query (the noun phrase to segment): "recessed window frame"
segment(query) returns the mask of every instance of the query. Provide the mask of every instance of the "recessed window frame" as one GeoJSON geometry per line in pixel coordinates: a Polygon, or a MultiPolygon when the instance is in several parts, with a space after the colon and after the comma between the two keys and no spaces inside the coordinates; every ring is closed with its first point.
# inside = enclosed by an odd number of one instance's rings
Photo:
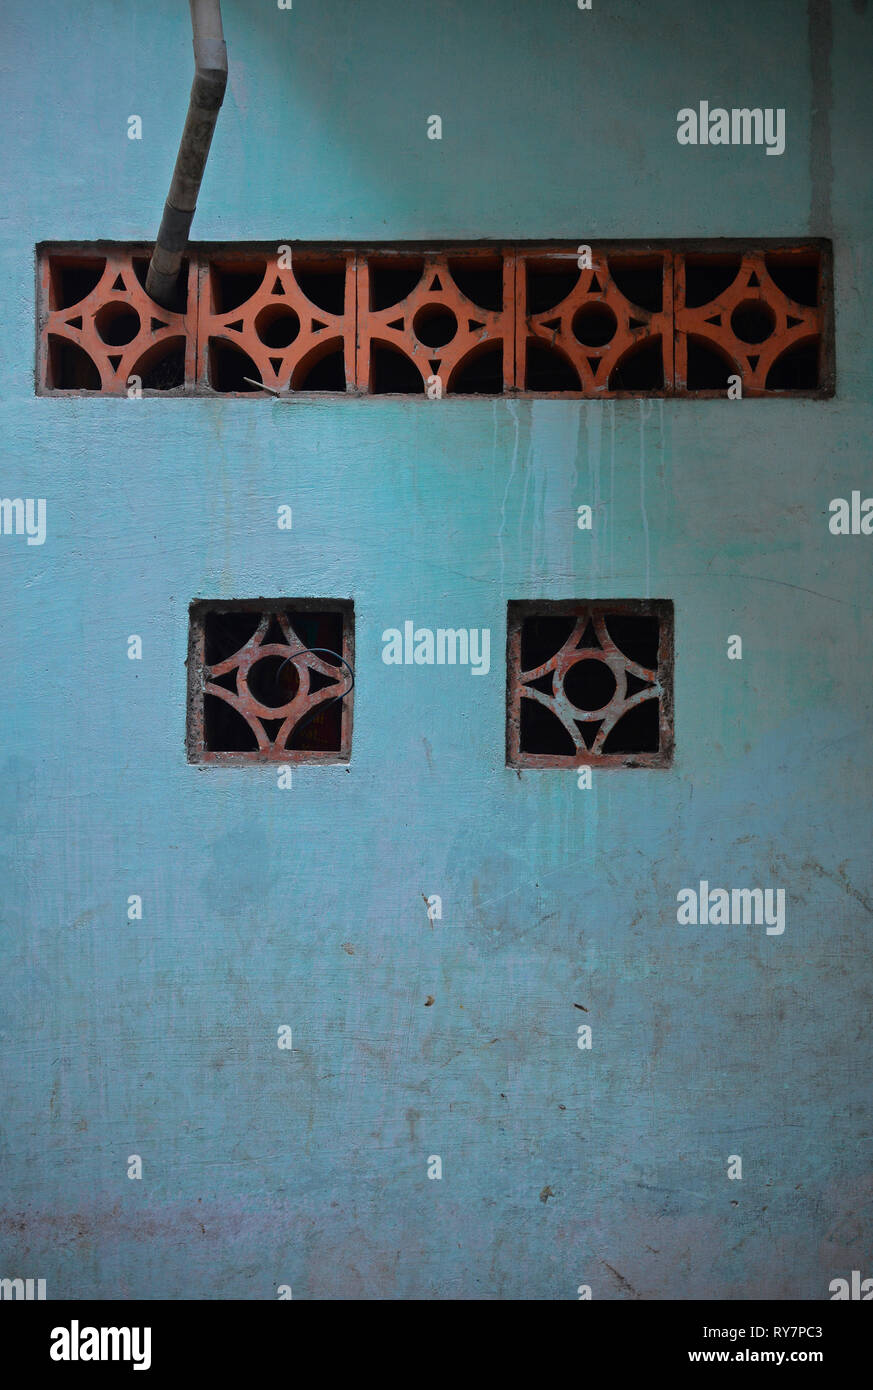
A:
{"type": "MultiPolygon", "coordinates": [[[[340,748],[327,750],[277,747],[272,740],[267,747],[254,750],[217,750],[208,748],[206,738],[205,695],[211,669],[206,662],[206,617],[218,613],[258,613],[270,616],[294,612],[339,614],[342,619],[342,650],[338,652],[353,671],[355,654],[354,603],[352,599],[288,597],[226,600],[197,599],[190,603],[187,664],[186,744],[188,761],[193,764],[241,767],[286,764],[346,765],[350,762],[352,747],[354,687],[340,700],[340,748]]],[[[302,664],[315,670],[327,663],[332,667],[337,664],[309,652],[302,664]]],[[[257,717],[275,719],[275,712],[257,717]]],[[[348,676],[347,667],[336,667],[348,676]]],[[[297,720],[287,736],[292,737],[297,720]]]]}
{"type": "Polygon", "coordinates": [[[527,304],[526,266],[549,264],[575,271],[582,240],[370,243],[266,243],[191,243],[186,250],[187,302],[167,312],[145,297],[140,275],[151,248],[140,243],[42,243],[37,246],[37,317],[36,394],[48,396],[126,396],[135,367],[156,371],[166,353],[184,356],[184,380],[177,385],[142,386],[146,397],[296,401],[319,399],[498,399],[725,399],[728,374],[741,376],[743,398],[822,399],[835,395],[833,244],[825,238],[674,239],[665,241],[619,239],[590,243],[599,281],[581,284],[547,312],[527,304]],[[684,302],[685,264],[734,256],[740,259],[742,276],[708,306],[684,302]],[[60,310],[53,298],[55,271],[103,258],[113,273],[89,298],[60,310]],[[428,274],[390,308],[372,309],[370,267],[421,261],[428,274]],[[141,331],[128,345],[114,346],[101,340],[94,314],[118,298],[111,289],[118,274],[128,285],[119,298],[140,317],[141,331]],[[767,257],[782,262],[815,259],[817,275],[817,304],[795,302],[767,273],[767,257]],[[259,288],[232,311],[214,301],[214,275],[222,266],[266,266],[259,288]],[[345,278],[342,314],[309,302],[295,276],[342,264],[345,278]],[[497,263],[503,276],[500,309],[476,306],[450,269],[466,263],[466,271],[497,263]],[[663,265],[662,309],[633,303],[618,272],[660,260],[663,265]],[[761,348],[731,331],[741,301],[755,301],[775,319],[773,335],[761,348]],[[766,386],[770,364],[785,378],[788,357],[808,350],[816,342],[815,386],[766,386]],[[540,354],[557,354],[571,374],[562,386],[549,386],[547,370],[536,389],[527,389],[526,354],[533,343],[540,354]],[[457,320],[457,338],[436,349],[419,340],[414,329],[439,311],[457,320]],[[283,306],[296,312],[300,330],[292,342],[268,345],[256,335],[283,306]],[[701,350],[724,367],[725,385],[689,386],[689,354],[701,350]],[[577,342],[574,327],[592,310],[616,325],[614,341],[577,342]],[[374,381],[373,352],[403,359],[408,380],[397,388],[374,381]],[[210,378],[217,352],[238,358],[236,386],[215,390],[210,378]],[[98,385],[58,385],[53,372],[82,376],[89,363],[98,385]],[[661,361],[663,384],[645,384],[655,356],[661,361]],[[278,246],[290,246],[290,266],[279,267],[278,246]],[[502,359],[502,390],[495,389],[496,354],[502,359]],[[334,380],[341,357],[344,387],[334,380]],[[254,363],[263,385],[250,375],[254,363]],[[136,261],[140,274],[126,274],[136,261]]]}
{"type": "MultiPolygon", "coordinates": [[[[675,617],[673,600],[627,598],[590,600],[578,598],[558,600],[530,599],[507,601],[506,766],[515,769],[554,770],[584,767],[611,768],[669,768],[673,765],[675,739],[674,694],[674,645],[675,617]],[[602,753],[578,746],[574,755],[528,752],[521,748],[521,701],[532,697],[521,694],[525,684],[521,680],[522,627],[526,619],[538,617],[575,617],[582,626],[582,636],[588,619],[594,615],[653,616],[660,622],[657,670],[659,693],[659,746],[657,751],[602,753]]],[[[541,665],[551,665],[559,655],[557,651],[541,665]]],[[[635,664],[622,653],[628,665],[635,664]]],[[[570,642],[569,636],[559,652],[570,642]]]]}

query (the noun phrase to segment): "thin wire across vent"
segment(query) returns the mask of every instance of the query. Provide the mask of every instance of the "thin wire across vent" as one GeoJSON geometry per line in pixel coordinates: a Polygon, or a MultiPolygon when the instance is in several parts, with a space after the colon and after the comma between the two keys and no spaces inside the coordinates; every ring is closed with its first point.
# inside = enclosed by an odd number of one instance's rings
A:
{"type": "Polygon", "coordinates": [[[260,599],[252,601],[197,601],[191,605],[189,638],[188,761],[237,765],[258,762],[303,763],[348,763],[351,751],[354,674],[353,605],[347,600],[260,599]]]}

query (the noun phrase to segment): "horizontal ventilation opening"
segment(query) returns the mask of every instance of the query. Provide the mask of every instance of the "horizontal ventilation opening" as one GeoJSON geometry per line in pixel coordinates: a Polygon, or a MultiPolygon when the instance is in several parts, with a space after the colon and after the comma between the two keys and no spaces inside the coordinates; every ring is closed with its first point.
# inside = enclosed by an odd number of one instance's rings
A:
{"type": "Polygon", "coordinates": [[[149,301],[143,292],[150,256],[142,246],[39,247],[37,391],[124,395],[131,375],[148,376],[145,389],[172,394],[250,396],[336,394],[502,396],[513,393],[578,398],[637,396],[678,397],[727,391],[729,376],[741,376],[744,395],[834,394],[831,254],[828,245],[798,241],[772,246],[715,241],[693,244],[609,243],[590,247],[590,264],[579,265],[578,247],[555,245],[340,247],[267,245],[198,247],[190,243],[170,309],[149,301]],[[172,346],[152,352],[163,337],[172,336],[172,346]]]}

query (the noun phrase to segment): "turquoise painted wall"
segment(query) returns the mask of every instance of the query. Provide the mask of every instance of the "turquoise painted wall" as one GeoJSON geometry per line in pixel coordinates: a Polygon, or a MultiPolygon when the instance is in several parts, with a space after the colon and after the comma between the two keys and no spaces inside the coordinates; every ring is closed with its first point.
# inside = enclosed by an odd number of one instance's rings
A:
{"type": "Polygon", "coordinates": [[[231,77],[193,230],[200,240],[833,236],[836,268],[837,394],[834,400],[716,402],[61,400],[34,396],[34,243],[45,239],[149,239],[157,229],[193,67],[184,5],[47,4],[3,13],[2,495],[47,498],[48,538],[42,548],[2,535],[2,1069],[0,1276],[46,1277],[49,1298],[273,1298],[284,1283],[300,1298],[574,1299],[582,1282],[599,1298],[827,1298],[830,1279],[870,1267],[873,1190],[869,1158],[871,538],[831,536],[827,504],[871,479],[871,140],[867,109],[873,15],[863,2],[738,4],[704,10],[681,2],[489,3],[223,4],[231,77]],[[671,771],[604,771],[584,793],[567,772],[517,773],[504,767],[506,601],[537,597],[672,597],[676,608],[676,761],[671,771]],[[270,769],[200,769],[185,762],[185,659],[190,599],[263,596],[353,597],[357,638],[354,748],[349,768],[300,768],[284,791],[270,769]],[[787,108],[787,151],[678,147],[675,111],[700,100],[787,108]],[[492,672],[382,665],[380,633],[409,617],[424,625],[491,628],[492,672]],[[787,929],[678,926],[675,893],[696,881],[787,889],[787,929]],[[593,536],[574,529],[579,503],[600,503],[593,536]],[[444,920],[429,924],[421,894],[442,895],[444,920]],[[277,531],[278,504],[294,506],[294,532],[277,531]],[[428,114],[443,115],[443,142],[425,139],[428,114]],[[743,662],[725,659],[730,633],[744,636],[743,662]],[[281,1023],[294,1027],[294,1053],[275,1047],[281,1023]],[[128,634],[143,636],[143,662],[127,660],[128,634]],[[592,1052],[575,1047],[581,1020],[593,1026],[592,1052]],[[727,1181],[728,1155],[743,1156],[743,1181],[727,1181]],[[443,1157],[443,1181],[426,1179],[428,1155],[443,1157]],[[127,1179],[129,1154],[143,1156],[143,1181],[127,1179]],[[125,916],[132,893],[143,895],[143,921],[125,916]],[[132,113],[143,116],[143,141],[125,136],[132,113]]]}

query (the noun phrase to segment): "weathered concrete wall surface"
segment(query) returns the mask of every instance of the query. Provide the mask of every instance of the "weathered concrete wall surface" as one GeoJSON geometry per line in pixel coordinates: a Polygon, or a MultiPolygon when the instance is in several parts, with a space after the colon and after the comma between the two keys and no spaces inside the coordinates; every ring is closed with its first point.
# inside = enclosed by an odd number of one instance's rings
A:
{"type": "Polygon", "coordinates": [[[34,244],[42,239],[149,239],[158,225],[193,68],[184,5],[44,4],[3,13],[2,495],[47,498],[48,536],[42,548],[2,535],[2,1067],[0,1275],[46,1277],[49,1297],[273,1298],[283,1282],[300,1298],[571,1298],[587,1282],[596,1298],[827,1298],[830,1279],[870,1265],[873,1192],[869,1148],[871,629],[870,538],[829,534],[829,499],[871,492],[871,139],[867,110],[873,13],[858,0],[807,9],[793,0],[714,7],[598,0],[589,14],[568,3],[296,4],[291,12],[225,0],[231,78],[193,229],[199,239],[525,237],[834,236],[838,395],[831,401],[662,402],[55,400],[34,397],[34,244]],[[584,793],[569,772],[516,773],[504,767],[506,601],[512,597],[672,597],[676,613],[676,763],[670,771],[604,771],[584,793]],[[186,608],[193,597],[350,596],[356,604],[355,736],[350,768],[301,768],[281,791],[273,769],[200,769],[185,763],[186,608]],[[675,111],[699,100],[786,108],[787,149],[678,147],[675,111]],[[380,633],[409,617],[426,626],[490,627],[492,671],[383,665],[380,633]],[[699,881],[786,888],[787,929],[677,925],[676,891],[699,881]],[[597,503],[595,534],[574,529],[580,502],[597,503]],[[421,894],[441,894],[444,920],[429,924],[421,894]],[[278,504],[294,506],[294,532],[276,529],[278,504]],[[725,659],[731,633],[744,636],[743,662],[725,659]],[[444,140],[426,140],[429,114],[443,115],[444,140]],[[143,921],[127,922],[128,895],[142,894],[143,921]],[[128,634],[143,636],[143,661],[127,660],[128,634]],[[293,1026],[294,1052],[276,1049],[281,1023],[293,1026]],[[581,1021],[594,1028],[591,1052],[575,1047],[581,1021]],[[743,1181],[727,1180],[730,1154],[743,1156],[743,1181]],[[425,1176],[430,1154],[443,1157],[442,1182],[425,1176]],[[143,141],[126,139],[132,113],[143,117],[143,141]],[[143,1180],[126,1177],[131,1153],[143,1156],[143,1180]]]}

